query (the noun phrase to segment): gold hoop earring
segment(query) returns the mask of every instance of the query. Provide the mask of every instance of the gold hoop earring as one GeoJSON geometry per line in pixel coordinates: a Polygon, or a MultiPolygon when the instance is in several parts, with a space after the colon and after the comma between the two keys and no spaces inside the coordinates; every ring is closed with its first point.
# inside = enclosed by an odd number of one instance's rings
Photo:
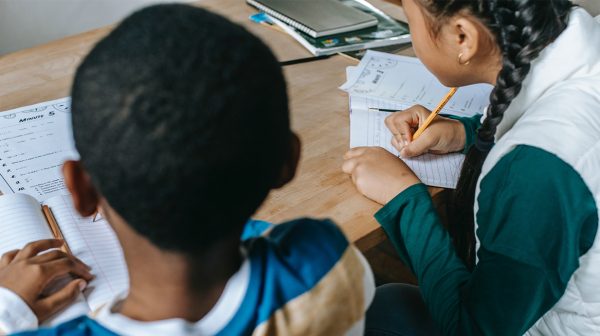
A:
{"type": "Polygon", "coordinates": [[[458,56],[458,63],[461,65],[468,65],[470,64],[470,60],[466,61],[468,62],[462,63],[461,57],[462,59],[463,53],[460,53],[458,56]]]}

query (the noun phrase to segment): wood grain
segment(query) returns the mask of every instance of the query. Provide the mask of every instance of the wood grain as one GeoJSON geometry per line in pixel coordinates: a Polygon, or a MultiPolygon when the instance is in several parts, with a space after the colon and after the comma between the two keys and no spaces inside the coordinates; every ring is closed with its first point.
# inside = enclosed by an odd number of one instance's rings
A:
{"type": "MultiPolygon", "coordinates": [[[[345,68],[357,62],[338,55],[328,59],[285,67],[284,71],[287,80],[293,129],[298,133],[303,143],[302,158],[297,176],[293,182],[279,190],[274,191],[256,215],[257,218],[277,222],[301,216],[307,216],[332,219],[340,225],[351,241],[355,242],[361,250],[367,250],[382,241],[386,237],[372,216],[381,206],[368,200],[358,193],[348,177],[341,172],[342,158],[349,144],[348,96],[337,88],[345,81],[345,68]]],[[[0,111],[68,96],[75,69],[92,46],[110,31],[110,26],[0,57],[0,111]]],[[[283,33],[250,22],[247,17],[256,11],[240,0],[205,0],[196,4],[218,13],[244,26],[272,48],[278,59],[282,61],[310,56],[310,54],[291,38],[283,33]]],[[[371,2],[397,18],[403,18],[400,7],[378,0],[371,2]]],[[[402,54],[412,55],[412,49],[408,48],[402,54]]],[[[432,189],[432,194],[440,190],[432,189]]]]}

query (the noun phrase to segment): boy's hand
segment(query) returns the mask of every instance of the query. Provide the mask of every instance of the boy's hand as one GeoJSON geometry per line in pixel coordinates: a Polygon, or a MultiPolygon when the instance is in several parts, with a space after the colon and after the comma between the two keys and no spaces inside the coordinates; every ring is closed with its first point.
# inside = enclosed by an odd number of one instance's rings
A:
{"type": "Polygon", "coordinates": [[[462,151],[465,145],[466,137],[464,127],[460,121],[438,116],[433,121],[421,135],[414,142],[412,137],[414,133],[424,122],[431,113],[428,109],[420,105],[416,105],[408,109],[391,114],[385,120],[386,125],[393,135],[392,140],[392,144],[400,153],[401,157],[412,157],[427,153],[443,154],[462,151]]]}
{"type": "Polygon", "coordinates": [[[72,302],[93,277],[88,266],[78,259],[59,250],[54,250],[39,254],[50,249],[61,247],[65,242],[55,239],[48,239],[29,243],[21,250],[15,250],[5,253],[0,260],[0,286],[9,289],[21,297],[29,306],[37,317],[40,324],[52,315],[72,302]],[[47,296],[41,295],[52,281],[70,274],[78,278],[71,281],[63,288],[47,296]]]}
{"type": "Polygon", "coordinates": [[[360,147],[352,149],[346,153],[344,157],[345,161],[342,168],[344,172],[350,175],[358,190],[367,197],[381,204],[386,204],[402,191],[411,186],[421,182],[412,171],[402,160],[380,147],[360,147]]]}

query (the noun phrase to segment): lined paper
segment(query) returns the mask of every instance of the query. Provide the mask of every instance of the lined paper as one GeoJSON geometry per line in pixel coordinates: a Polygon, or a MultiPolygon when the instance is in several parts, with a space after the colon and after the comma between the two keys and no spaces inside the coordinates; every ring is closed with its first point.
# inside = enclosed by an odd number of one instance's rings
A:
{"type": "Polygon", "coordinates": [[[13,194],[0,196],[0,255],[15,249],[22,249],[27,243],[38,240],[54,238],[46,222],[41,210],[40,204],[33,198],[24,194],[13,194]]]}
{"type": "Polygon", "coordinates": [[[128,274],[122,250],[116,235],[106,220],[101,219],[94,222],[91,217],[85,218],[78,215],[72,205],[70,196],[56,196],[44,203],[50,207],[73,254],[90,266],[96,278],[90,282],[84,294],[92,311],[111,300],[116,296],[128,290],[129,282],[128,274]]]}
{"type": "MultiPolygon", "coordinates": [[[[357,97],[352,96],[350,103],[351,112],[350,117],[350,147],[372,146],[381,147],[393,154],[399,156],[398,151],[391,145],[392,134],[385,124],[385,118],[391,113],[369,110],[368,107],[403,110],[409,106],[401,104],[382,101],[375,98],[357,97]]],[[[428,185],[446,188],[455,188],[458,180],[462,164],[464,160],[464,155],[459,153],[451,153],[442,155],[426,154],[413,158],[400,158],[406,163],[422,182],[428,185]]]]}
{"type": "MultiPolygon", "coordinates": [[[[27,244],[34,241],[54,238],[42,213],[40,204],[31,196],[24,194],[10,194],[0,196],[0,255],[15,249],[21,249],[27,244]]],[[[76,301],[45,322],[44,326],[56,325],[86,313],[90,310],[84,296],[80,295],[76,301]]],[[[70,280],[64,279],[55,285],[48,291],[51,293],[59,289],[70,280]]]]}

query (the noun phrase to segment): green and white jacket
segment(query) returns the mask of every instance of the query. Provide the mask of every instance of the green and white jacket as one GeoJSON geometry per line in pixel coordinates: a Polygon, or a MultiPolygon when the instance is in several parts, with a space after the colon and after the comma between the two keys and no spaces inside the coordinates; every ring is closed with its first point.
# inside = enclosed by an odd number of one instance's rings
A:
{"type": "MultiPolygon", "coordinates": [[[[376,217],[386,231],[401,256],[416,274],[425,300],[435,320],[446,335],[600,335],[600,235],[598,231],[600,192],[600,23],[582,9],[574,9],[570,16],[568,27],[535,61],[519,95],[510,105],[496,133],[496,144],[485,161],[477,187],[475,213],[478,262],[471,273],[456,255],[450,237],[439,221],[426,187],[421,184],[408,188],[377,213],[376,217]]],[[[461,119],[467,132],[467,146],[472,143],[480,118],[461,119]]]]}

